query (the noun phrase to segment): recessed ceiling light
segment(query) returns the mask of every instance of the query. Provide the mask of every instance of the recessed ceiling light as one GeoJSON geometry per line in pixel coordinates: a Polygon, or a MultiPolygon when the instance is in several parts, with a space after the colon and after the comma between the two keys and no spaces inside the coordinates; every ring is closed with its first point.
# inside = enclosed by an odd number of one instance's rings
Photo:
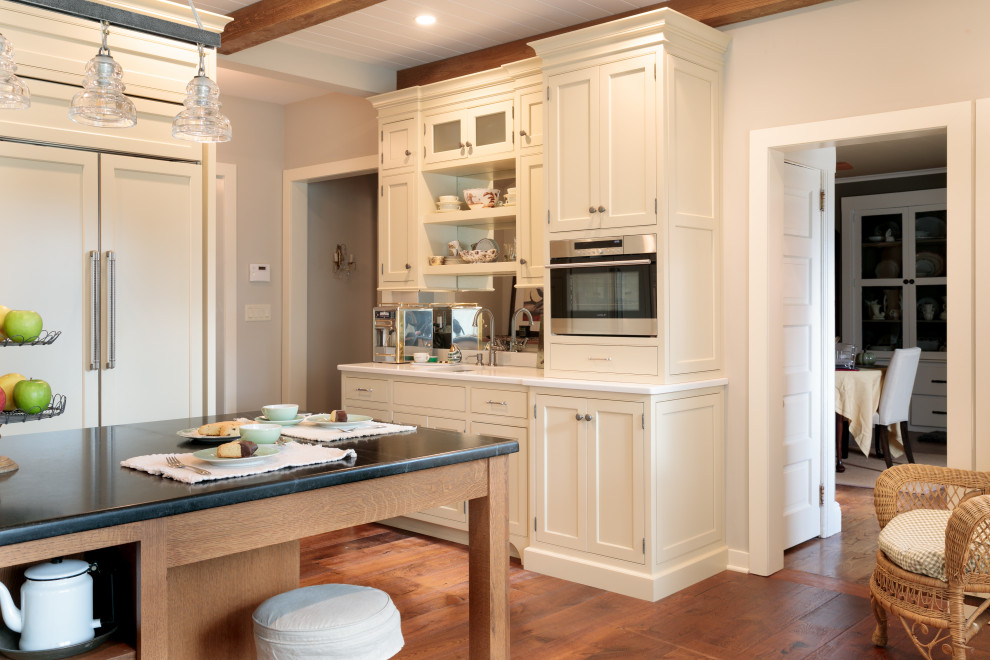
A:
{"type": "Polygon", "coordinates": [[[427,14],[416,16],[415,22],[420,25],[425,26],[435,24],[436,20],[435,16],[427,14]]]}

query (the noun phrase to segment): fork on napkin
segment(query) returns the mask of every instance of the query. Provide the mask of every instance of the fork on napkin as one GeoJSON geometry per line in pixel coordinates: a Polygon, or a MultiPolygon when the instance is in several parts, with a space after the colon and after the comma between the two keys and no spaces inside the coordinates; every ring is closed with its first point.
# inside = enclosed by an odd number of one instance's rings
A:
{"type": "Polygon", "coordinates": [[[279,453],[263,460],[247,464],[232,464],[228,466],[214,463],[209,465],[209,475],[198,474],[181,467],[169,467],[167,461],[169,456],[176,456],[183,464],[196,465],[197,459],[188,454],[155,454],[135,457],[121,461],[121,466],[167,477],[174,480],[190,484],[206,481],[259,474],[278,470],[289,467],[297,467],[338,461],[357,456],[353,448],[345,450],[317,445],[307,445],[294,442],[289,442],[280,447],[279,453]]]}

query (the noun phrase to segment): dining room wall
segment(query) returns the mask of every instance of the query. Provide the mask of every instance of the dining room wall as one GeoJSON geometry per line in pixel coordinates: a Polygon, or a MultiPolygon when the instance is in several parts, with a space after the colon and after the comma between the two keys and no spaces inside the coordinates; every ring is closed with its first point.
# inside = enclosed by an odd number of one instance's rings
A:
{"type": "Polygon", "coordinates": [[[990,23],[990,4],[979,0],[960,0],[935,6],[923,0],[835,0],[819,5],[723,28],[732,39],[724,73],[723,158],[725,355],[728,379],[726,457],[726,506],[727,542],[738,565],[747,562],[749,514],[748,360],[750,339],[748,335],[750,244],[749,191],[750,135],[753,130],[980,99],[990,96],[990,77],[985,74],[985,63],[990,60],[990,40],[985,38],[985,26],[990,23]]]}

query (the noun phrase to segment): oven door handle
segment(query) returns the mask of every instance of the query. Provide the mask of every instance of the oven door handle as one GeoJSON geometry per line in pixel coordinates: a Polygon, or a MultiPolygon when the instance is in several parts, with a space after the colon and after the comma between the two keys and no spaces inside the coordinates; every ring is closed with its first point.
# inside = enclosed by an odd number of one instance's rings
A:
{"type": "Polygon", "coordinates": [[[545,265],[545,268],[552,269],[577,268],[609,267],[616,266],[628,266],[649,265],[654,262],[649,259],[635,259],[637,260],[615,261],[590,262],[559,264],[551,264],[545,265]]]}

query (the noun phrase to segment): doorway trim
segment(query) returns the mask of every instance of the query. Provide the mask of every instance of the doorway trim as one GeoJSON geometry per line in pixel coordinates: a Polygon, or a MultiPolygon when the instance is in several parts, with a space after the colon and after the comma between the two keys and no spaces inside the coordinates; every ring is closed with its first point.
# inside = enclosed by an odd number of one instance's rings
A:
{"type": "Polygon", "coordinates": [[[218,246],[219,262],[222,267],[223,336],[221,340],[224,370],[223,377],[224,393],[223,410],[211,412],[223,414],[237,411],[237,312],[238,308],[237,293],[237,211],[236,164],[217,162],[215,179],[224,183],[223,215],[218,214],[217,223],[222,230],[223,243],[218,246]]]}
{"type": "Polygon", "coordinates": [[[377,154],[293,169],[283,171],[282,256],[282,356],[281,391],[282,400],[296,402],[302,407],[306,407],[307,313],[308,284],[307,280],[308,184],[317,182],[378,172],[379,160],[377,154]]]}
{"type": "Polygon", "coordinates": [[[775,429],[768,421],[780,418],[771,409],[775,380],[781,377],[773,348],[768,341],[771,327],[781,319],[771,304],[772,269],[770,262],[771,237],[780,227],[780,218],[770,194],[771,161],[782,153],[833,146],[839,143],[872,142],[910,132],[931,131],[945,132],[947,144],[948,231],[947,260],[954,265],[947,275],[948,308],[953,310],[947,330],[949,343],[953,348],[948,355],[948,465],[969,470],[974,466],[974,343],[973,320],[974,225],[973,210],[973,103],[957,103],[758,130],[750,132],[748,390],[749,481],[749,571],[766,576],[783,568],[781,428],[775,429]]]}

